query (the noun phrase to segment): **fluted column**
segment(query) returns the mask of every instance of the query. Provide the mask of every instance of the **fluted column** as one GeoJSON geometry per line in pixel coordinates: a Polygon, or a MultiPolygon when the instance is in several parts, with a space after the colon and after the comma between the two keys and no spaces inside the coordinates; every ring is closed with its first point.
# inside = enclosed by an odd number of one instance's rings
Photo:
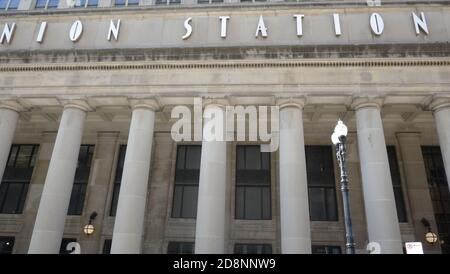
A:
{"type": "Polygon", "coordinates": [[[0,183],[1,183],[8,158],[12,143],[15,131],[19,116],[20,109],[10,104],[5,103],[0,101],[0,183]]]}
{"type": "Polygon", "coordinates": [[[42,194],[32,236],[28,253],[58,253],[63,235],[66,217],[71,195],[82,137],[85,118],[89,107],[84,101],[71,101],[66,104],[64,108],[59,127],[42,194]]]}
{"type": "Polygon", "coordinates": [[[398,221],[392,183],[383,128],[380,111],[381,104],[381,100],[370,100],[362,98],[355,100],[353,106],[356,111],[358,146],[359,149],[364,198],[367,222],[369,242],[378,242],[381,246],[381,253],[403,253],[401,236],[398,221]]]}
{"type": "Polygon", "coordinates": [[[447,181],[450,188],[450,98],[437,98],[433,100],[432,107],[436,125],[436,129],[437,129],[440,147],[446,173],[447,181]]]}
{"type": "Polygon", "coordinates": [[[226,187],[226,153],[227,155],[226,142],[224,139],[225,127],[225,109],[223,104],[213,103],[207,103],[204,110],[204,125],[201,157],[197,212],[195,242],[195,253],[200,254],[212,253],[217,254],[221,254],[225,253],[225,223],[226,213],[225,209],[226,187]],[[222,127],[222,131],[216,135],[214,139],[209,139],[207,130],[208,124],[213,122],[210,115],[213,113],[219,115],[214,118],[217,126],[222,127]]]}
{"type": "Polygon", "coordinates": [[[299,99],[278,100],[280,108],[280,135],[279,158],[280,190],[281,250],[283,254],[300,253],[311,253],[311,243],[310,222],[307,179],[302,112],[305,100],[299,99]]]}
{"type": "Polygon", "coordinates": [[[143,232],[150,167],[151,155],[154,131],[155,113],[157,106],[157,102],[153,100],[140,100],[133,103],[133,109],[125,158],[122,178],[113,233],[111,252],[113,254],[134,254],[141,253],[142,246],[143,232]]]}

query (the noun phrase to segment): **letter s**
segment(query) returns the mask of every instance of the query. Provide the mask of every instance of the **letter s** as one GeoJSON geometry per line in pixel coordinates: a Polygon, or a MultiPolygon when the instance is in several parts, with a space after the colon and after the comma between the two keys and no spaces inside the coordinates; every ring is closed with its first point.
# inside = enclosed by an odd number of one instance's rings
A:
{"type": "Polygon", "coordinates": [[[181,38],[184,40],[190,37],[192,33],[192,25],[191,27],[190,23],[192,20],[192,18],[190,17],[186,19],[184,23],[184,26],[186,30],[186,34],[181,38]]]}

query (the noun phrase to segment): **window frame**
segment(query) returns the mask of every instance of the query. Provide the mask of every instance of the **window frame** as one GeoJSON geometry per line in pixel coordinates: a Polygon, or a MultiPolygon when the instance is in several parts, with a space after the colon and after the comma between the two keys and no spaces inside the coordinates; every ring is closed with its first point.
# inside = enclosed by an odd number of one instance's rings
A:
{"type": "Polygon", "coordinates": [[[308,200],[310,219],[311,222],[339,222],[340,217],[339,214],[340,209],[338,199],[336,173],[336,163],[334,158],[335,154],[334,155],[335,149],[330,145],[322,145],[305,145],[305,160],[307,176],[308,200]],[[328,156],[330,161],[329,164],[330,169],[330,174],[334,179],[329,181],[334,183],[332,184],[327,184],[323,183],[317,184],[312,184],[311,181],[312,181],[309,177],[308,167],[307,152],[308,148],[320,148],[320,153],[328,158],[328,156]],[[331,218],[329,215],[329,206],[330,202],[327,197],[325,200],[325,213],[326,217],[323,219],[313,219],[311,201],[310,189],[323,189],[324,191],[331,190],[334,192],[334,212],[335,218],[331,218]],[[330,154],[325,154],[325,150],[329,150],[330,154]]]}
{"type": "Polygon", "coordinates": [[[178,0],[178,2],[173,2],[173,0],[164,0],[159,2],[158,0],[155,0],[153,3],[154,6],[158,6],[171,5],[180,5],[184,4],[183,1],[184,0],[178,0]]]}
{"type": "Polygon", "coordinates": [[[57,0],[57,5],[55,6],[50,6],[49,8],[49,5],[52,0],[45,0],[45,5],[42,7],[37,7],[37,5],[38,1],[35,2],[34,9],[39,9],[37,10],[44,9],[46,10],[51,9],[57,9],[59,7],[60,1],[61,0],[57,0]]]}
{"type": "MultiPolygon", "coordinates": [[[[40,147],[39,144],[12,144],[9,152],[5,168],[5,173],[3,174],[3,178],[0,178],[0,190],[5,187],[4,196],[0,196],[0,214],[23,214],[23,210],[27,199],[28,193],[29,188],[36,165],[40,147]],[[12,185],[18,185],[21,187],[20,191],[20,195],[18,195],[14,212],[5,212],[4,207],[7,200],[9,189],[12,185]],[[26,167],[18,167],[16,166],[20,152],[22,147],[31,147],[31,152],[26,167]],[[29,173],[29,178],[4,178],[10,168],[23,169],[28,169],[29,173]],[[13,161],[11,158],[12,153],[16,149],[13,161]],[[14,164],[11,167],[11,162],[14,164]]],[[[22,174],[24,172],[19,172],[22,174]]]]}
{"type": "Polygon", "coordinates": [[[239,254],[258,255],[264,255],[273,254],[273,247],[272,243],[251,243],[239,242],[235,242],[233,246],[233,254],[239,254]],[[261,247],[261,253],[253,253],[237,252],[239,246],[246,247],[261,247]],[[263,252],[265,248],[267,248],[271,251],[268,253],[263,252]]]}
{"type": "Polygon", "coordinates": [[[99,3],[99,1],[97,0],[97,4],[95,5],[89,5],[89,2],[93,0],[85,0],[85,2],[83,6],[79,5],[81,6],[77,6],[75,2],[75,4],[73,8],[79,8],[77,9],[88,8],[97,8],[99,3]]]}
{"type": "Polygon", "coordinates": [[[166,254],[194,254],[195,252],[195,241],[180,241],[174,240],[176,241],[168,241],[167,243],[167,247],[166,254]],[[178,251],[182,251],[183,247],[183,246],[187,246],[190,245],[192,246],[192,252],[183,253],[178,251]],[[169,253],[171,244],[176,245],[177,252],[170,252],[169,253]]]}
{"type": "Polygon", "coordinates": [[[196,211],[194,216],[183,216],[182,211],[184,192],[184,187],[188,186],[193,187],[197,187],[197,198],[195,204],[195,208],[199,207],[198,206],[198,197],[199,185],[200,175],[201,153],[201,144],[179,144],[176,146],[174,174],[173,180],[172,201],[170,210],[170,218],[177,219],[196,219],[196,211]],[[181,148],[185,148],[184,155],[184,162],[186,163],[187,152],[186,147],[195,147],[200,149],[200,160],[198,169],[185,169],[187,168],[180,169],[178,168],[179,160],[178,156],[181,148]],[[177,170],[190,170],[198,172],[198,178],[197,183],[193,183],[177,182],[177,170]],[[176,191],[177,187],[182,186],[182,194],[180,203],[181,209],[179,215],[175,215],[175,211],[176,191]]]}
{"type": "MultiPolygon", "coordinates": [[[[272,155],[270,152],[266,152],[268,157],[267,162],[268,166],[267,170],[260,167],[260,169],[247,169],[247,170],[256,171],[266,172],[269,174],[267,175],[268,183],[266,184],[258,184],[244,183],[238,184],[238,173],[241,169],[237,166],[239,165],[238,158],[238,151],[239,147],[243,147],[244,149],[247,147],[255,147],[260,148],[260,144],[237,143],[234,148],[235,155],[234,160],[235,160],[234,183],[233,185],[234,189],[234,221],[270,221],[274,219],[273,213],[274,211],[272,207],[274,202],[272,197],[274,189],[273,190],[272,165],[272,155]],[[256,188],[261,189],[260,197],[261,199],[260,218],[247,218],[245,212],[245,193],[248,188],[256,188]],[[244,188],[244,195],[243,216],[238,215],[238,189],[244,188]],[[268,189],[268,197],[269,201],[268,210],[268,218],[264,218],[264,198],[263,189],[268,189]]],[[[262,153],[263,152],[259,151],[260,159],[260,164],[262,159],[262,153]]],[[[245,155],[246,158],[246,151],[244,151],[245,155]]],[[[245,168],[241,170],[245,170],[245,168]]]]}

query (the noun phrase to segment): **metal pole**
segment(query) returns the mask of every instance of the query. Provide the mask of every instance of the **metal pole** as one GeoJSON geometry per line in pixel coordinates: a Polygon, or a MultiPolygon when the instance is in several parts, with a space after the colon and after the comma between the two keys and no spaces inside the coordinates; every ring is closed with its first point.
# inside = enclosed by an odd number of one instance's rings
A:
{"type": "Polygon", "coordinates": [[[348,181],[345,156],[346,150],[345,141],[345,137],[341,137],[339,142],[336,146],[336,153],[337,159],[339,163],[340,168],[341,184],[341,189],[343,201],[344,211],[345,228],[346,236],[346,254],[355,254],[355,245],[353,235],[351,219],[350,208],[349,196],[348,181]]]}

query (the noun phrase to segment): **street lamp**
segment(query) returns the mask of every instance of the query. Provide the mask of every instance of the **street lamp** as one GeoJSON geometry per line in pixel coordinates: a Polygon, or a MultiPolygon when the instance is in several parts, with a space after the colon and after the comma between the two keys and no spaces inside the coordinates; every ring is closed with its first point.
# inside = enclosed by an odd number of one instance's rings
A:
{"type": "Polygon", "coordinates": [[[339,163],[340,168],[341,186],[341,190],[343,199],[344,213],[345,226],[346,238],[346,254],[355,254],[355,245],[353,235],[351,219],[349,199],[348,178],[347,174],[346,161],[345,157],[346,149],[345,143],[348,130],[344,123],[340,119],[337,124],[331,137],[332,142],[336,148],[336,156],[339,163]]]}
{"type": "Polygon", "coordinates": [[[95,211],[90,215],[89,222],[89,223],[83,227],[83,232],[88,236],[92,235],[94,233],[95,229],[94,225],[92,223],[93,219],[94,221],[97,215],[97,214],[95,211]]]}

